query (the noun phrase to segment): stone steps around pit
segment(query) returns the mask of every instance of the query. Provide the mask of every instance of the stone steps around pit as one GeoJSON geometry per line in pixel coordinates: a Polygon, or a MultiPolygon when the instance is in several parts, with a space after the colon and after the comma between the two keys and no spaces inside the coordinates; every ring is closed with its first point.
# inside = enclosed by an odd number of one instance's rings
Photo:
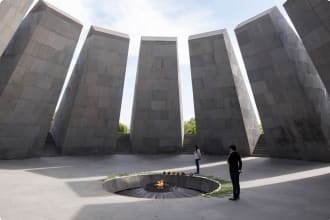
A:
{"type": "Polygon", "coordinates": [[[115,153],[118,154],[132,154],[133,152],[132,146],[129,134],[118,134],[118,136],[116,144],[116,148],[115,153]]]}
{"type": "Polygon", "coordinates": [[[183,146],[180,152],[180,153],[185,154],[192,154],[194,152],[195,148],[195,146],[198,142],[198,138],[196,134],[185,134],[184,137],[183,146]]]}
{"type": "Polygon", "coordinates": [[[61,154],[61,150],[57,145],[56,147],[55,141],[53,137],[50,132],[48,132],[44,147],[42,154],[42,156],[49,157],[56,156],[60,156],[61,154]]]}
{"type": "Polygon", "coordinates": [[[262,134],[259,138],[259,139],[252,155],[252,156],[261,157],[268,157],[270,154],[265,141],[264,135],[262,134]]]}

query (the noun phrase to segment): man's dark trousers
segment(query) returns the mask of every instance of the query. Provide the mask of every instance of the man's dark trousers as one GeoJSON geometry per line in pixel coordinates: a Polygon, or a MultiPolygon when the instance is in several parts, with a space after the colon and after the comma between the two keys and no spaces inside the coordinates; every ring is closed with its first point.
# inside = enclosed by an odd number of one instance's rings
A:
{"type": "Polygon", "coordinates": [[[239,177],[240,173],[238,172],[230,172],[230,175],[233,187],[233,193],[234,199],[238,199],[240,195],[240,190],[239,177]]]}

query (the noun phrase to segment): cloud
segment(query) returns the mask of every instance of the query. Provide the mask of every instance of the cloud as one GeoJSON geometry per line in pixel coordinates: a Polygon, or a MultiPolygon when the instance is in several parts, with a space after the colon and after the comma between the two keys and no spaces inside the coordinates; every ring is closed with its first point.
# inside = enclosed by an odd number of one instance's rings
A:
{"type": "MultiPolygon", "coordinates": [[[[94,8],[95,12],[92,18],[95,24],[126,33],[130,35],[131,39],[130,52],[130,56],[137,56],[139,51],[140,37],[143,36],[174,36],[178,37],[178,43],[179,59],[181,64],[189,64],[188,45],[187,40],[189,35],[201,32],[208,31],[213,28],[220,28],[222,24],[219,19],[215,19],[214,12],[208,7],[197,4],[192,4],[188,7],[184,6],[188,4],[171,1],[165,1],[143,0],[123,0],[119,1],[111,0],[100,0],[94,8]]],[[[94,2],[90,1],[89,5],[91,8],[94,2]]]]}
{"type": "MultiPolygon", "coordinates": [[[[58,8],[72,16],[78,19],[84,24],[89,24],[92,20],[92,16],[94,12],[93,8],[89,8],[87,7],[86,6],[89,0],[69,0],[71,1],[63,0],[46,0],[44,1],[48,2],[58,8]]],[[[38,2],[38,0],[34,0],[34,3],[38,2]]]]}
{"type": "Polygon", "coordinates": [[[224,28],[224,24],[210,7],[198,1],[189,1],[189,5],[185,0],[180,2],[172,0],[165,1],[145,0],[123,0],[119,1],[115,0],[98,0],[97,2],[92,0],[73,0],[69,1],[63,0],[50,0],[49,2],[55,5],[83,22],[85,26],[71,65],[67,79],[64,88],[66,86],[74,66],[75,60],[77,59],[87,33],[89,25],[95,25],[129,34],[130,36],[129,60],[126,74],[121,115],[121,120],[126,124],[130,123],[131,112],[134,93],[134,83],[141,36],[174,36],[178,37],[178,50],[180,69],[182,69],[181,75],[182,79],[182,94],[184,118],[189,118],[194,116],[194,112],[191,83],[189,62],[188,35],[224,28]]]}
{"type": "Polygon", "coordinates": [[[141,36],[174,36],[178,38],[178,55],[180,68],[183,108],[183,118],[187,119],[194,116],[194,111],[189,61],[188,38],[189,35],[223,28],[225,23],[220,20],[220,16],[216,15],[214,10],[206,4],[199,1],[190,0],[188,5],[186,0],[180,1],[169,0],[165,1],[145,0],[123,0],[119,1],[113,0],[99,0],[97,4],[92,1],[89,2],[89,7],[94,7],[94,12],[92,18],[94,24],[118,31],[126,33],[130,35],[129,61],[126,76],[121,114],[121,121],[129,125],[134,94],[134,88],[138,56],[141,36]]]}

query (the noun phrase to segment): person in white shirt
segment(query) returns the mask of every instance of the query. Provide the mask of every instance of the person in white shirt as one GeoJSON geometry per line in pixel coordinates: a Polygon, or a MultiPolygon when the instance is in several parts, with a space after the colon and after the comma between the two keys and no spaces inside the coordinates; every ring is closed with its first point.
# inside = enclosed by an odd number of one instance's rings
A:
{"type": "Polygon", "coordinates": [[[199,148],[196,144],[195,146],[194,156],[196,167],[196,173],[194,174],[199,174],[200,169],[199,162],[201,158],[201,153],[199,148]]]}

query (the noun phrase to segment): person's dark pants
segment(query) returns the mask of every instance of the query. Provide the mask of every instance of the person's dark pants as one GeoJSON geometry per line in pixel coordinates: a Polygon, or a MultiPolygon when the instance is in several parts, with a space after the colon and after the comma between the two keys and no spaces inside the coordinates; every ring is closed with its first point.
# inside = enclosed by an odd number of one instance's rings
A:
{"type": "Polygon", "coordinates": [[[196,173],[199,174],[200,167],[199,164],[199,160],[201,159],[195,159],[196,169],[196,173]]]}
{"type": "Polygon", "coordinates": [[[233,192],[233,198],[237,199],[238,198],[240,197],[240,191],[239,176],[240,173],[238,172],[230,172],[231,182],[232,180],[233,192]]]}

